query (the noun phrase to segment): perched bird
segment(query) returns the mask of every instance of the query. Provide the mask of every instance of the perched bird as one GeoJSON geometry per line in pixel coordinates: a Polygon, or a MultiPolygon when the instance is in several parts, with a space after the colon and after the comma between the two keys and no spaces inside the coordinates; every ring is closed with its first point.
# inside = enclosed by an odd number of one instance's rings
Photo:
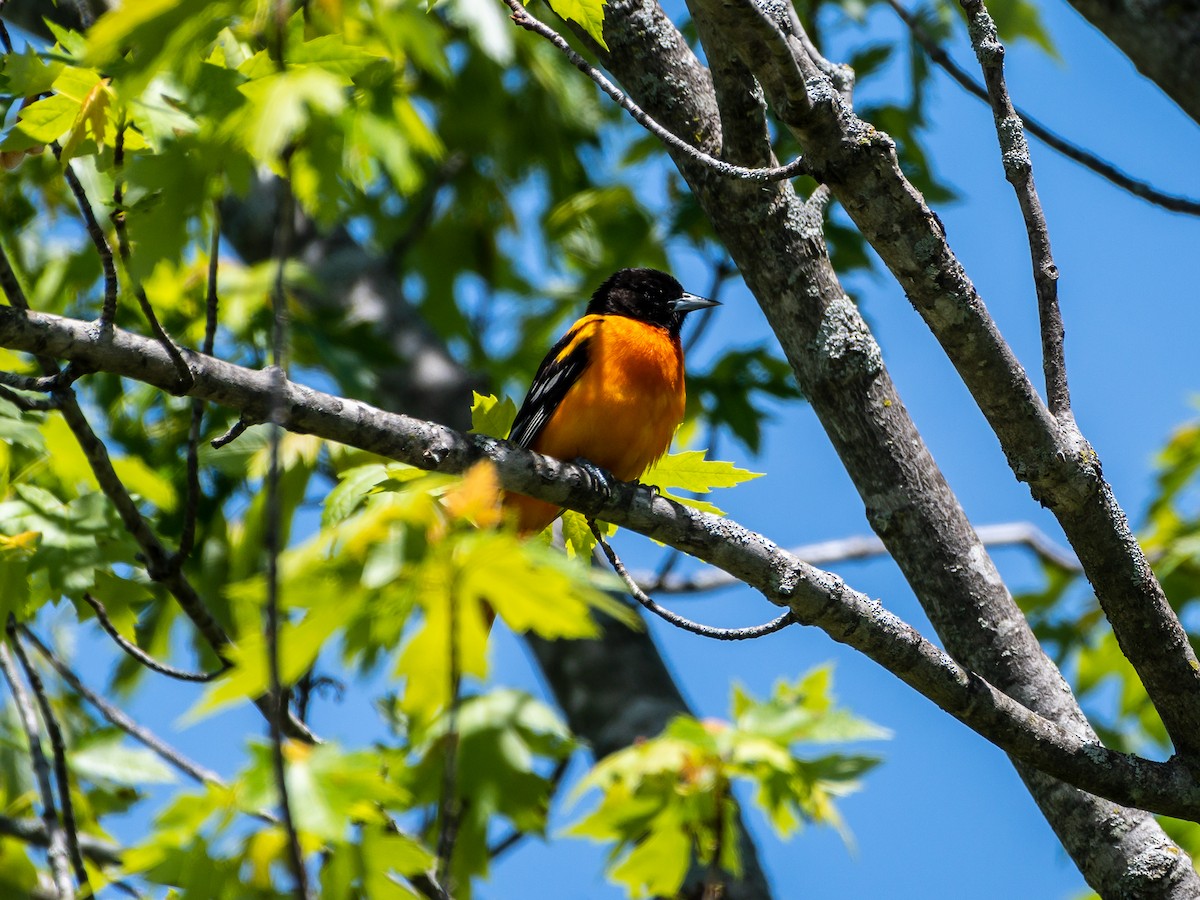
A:
{"type": "MultiPolygon", "coordinates": [[[[685,406],[684,359],[679,333],[686,313],[720,303],[687,293],[672,276],[651,268],[622,269],[607,279],[593,295],[585,313],[552,348],[539,367],[514,422],[508,439],[523,447],[563,460],[588,460],[624,482],[637,479],[668,450],[674,432],[683,419],[685,406]]],[[[540,532],[563,511],[551,504],[518,494],[508,494],[504,506],[515,511],[521,533],[540,532]]]]}

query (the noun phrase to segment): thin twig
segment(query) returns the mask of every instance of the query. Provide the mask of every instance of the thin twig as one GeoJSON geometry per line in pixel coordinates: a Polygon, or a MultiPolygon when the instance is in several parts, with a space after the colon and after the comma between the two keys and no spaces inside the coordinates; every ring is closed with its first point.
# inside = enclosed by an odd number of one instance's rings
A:
{"type": "MultiPolygon", "coordinates": [[[[1011,546],[1024,547],[1037,556],[1042,563],[1073,573],[1081,572],[1080,564],[1071,552],[1058,546],[1046,535],[1029,523],[1016,522],[977,526],[976,532],[981,542],[988,547],[1011,546]]],[[[814,566],[827,566],[885,555],[888,551],[882,540],[874,535],[858,535],[789,548],[789,554],[814,566]]],[[[635,580],[646,593],[668,594],[696,594],[742,584],[740,580],[719,569],[706,568],[692,574],[676,576],[647,572],[632,573],[635,580]]]]}
{"type": "Polygon", "coordinates": [[[93,610],[100,625],[113,640],[123,651],[142,665],[154,672],[177,680],[196,683],[206,683],[214,680],[230,668],[227,664],[215,672],[194,672],[177,668],[158,661],[122,635],[111,621],[103,604],[89,593],[85,592],[82,598],[93,610]]]}
{"type": "Polygon", "coordinates": [[[115,132],[113,165],[114,179],[112,220],[116,231],[118,251],[128,277],[133,284],[136,299],[155,337],[163,346],[176,368],[179,379],[178,394],[184,394],[193,382],[193,376],[178,347],[160,323],[141,284],[134,276],[130,266],[131,251],[126,229],[126,211],[124,207],[123,194],[124,137],[126,124],[122,113],[115,132]]]}
{"type": "Polygon", "coordinates": [[[42,818],[47,836],[47,854],[58,900],[73,900],[75,892],[70,873],[70,853],[67,846],[67,840],[58,819],[49,766],[42,748],[36,714],[14,665],[6,643],[0,642],[0,669],[8,683],[23,727],[28,740],[33,769],[43,808],[42,818]]]}
{"type": "Polygon", "coordinates": [[[93,706],[111,723],[141,743],[169,764],[197,782],[225,785],[220,776],[191,760],[131,718],[120,709],[87,687],[78,675],[26,626],[20,626],[22,637],[30,641],[48,663],[71,688],[93,706]]]}
{"type": "Polygon", "coordinates": [[[55,397],[41,398],[33,398],[13,392],[6,387],[0,386],[0,397],[18,407],[23,412],[38,412],[52,410],[58,408],[58,401],[55,397]]]}
{"type": "Polygon", "coordinates": [[[459,737],[458,725],[461,695],[461,650],[459,636],[459,609],[456,600],[456,592],[453,587],[448,593],[449,615],[448,654],[450,686],[450,697],[445,738],[443,775],[439,811],[439,830],[436,850],[437,860],[437,882],[449,892],[453,890],[452,864],[462,811],[457,784],[459,737]]]}
{"type": "Polygon", "coordinates": [[[0,288],[4,293],[10,305],[18,308],[29,309],[28,304],[24,291],[8,257],[0,241],[0,288]]]}
{"type": "Polygon", "coordinates": [[[258,424],[250,419],[243,415],[223,434],[209,442],[213,449],[219,449],[233,442],[245,432],[251,425],[258,424]]]}
{"type": "Polygon", "coordinates": [[[753,639],[772,634],[797,621],[790,611],[765,624],[737,629],[718,628],[697,623],[660,606],[643,592],[632,578],[615,552],[607,542],[594,520],[588,520],[592,532],[616,573],[624,582],[631,595],[646,609],[673,625],[689,632],[715,640],[730,641],[753,639]]]}
{"type": "Polygon", "coordinates": [[[10,615],[6,629],[9,643],[19,662],[40,709],[44,725],[51,744],[54,761],[54,769],[62,815],[62,822],[68,849],[79,887],[86,896],[93,893],[80,847],[78,827],[71,792],[70,774],[67,766],[66,747],[61,728],[49,700],[39,673],[30,661],[18,637],[15,619],[10,615]]]}
{"type": "Polygon", "coordinates": [[[23,391],[51,393],[69,385],[72,378],[67,375],[69,367],[58,373],[40,377],[26,376],[0,370],[0,384],[12,388],[23,391]]]}
{"type": "MultiPolygon", "coordinates": [[[[1018,107],[1017,112],[1023,121],[1026,131],[1055,151],[1088,169],[1122,189],[1146,201],[1171,211],[1200,217],[1200,201],[1162,191],[1145,181],[1132,177],[1098,156],[1063,138],[1018,107]]],[[[929,58],[969,93],[983,100],[988,101],[988,91],[953,60],[945,50],[935,42],[920,25],[916,18],[896,0],[888,0],[889,4],[910,30],[929,58]]]]}
{"type": "Polygon", "coordinates": [[[520,27],[540,35],[559,49],[576,68],[592,80],[636,121],[670,147],[723,176],[753,181],[768,182],[790,179],[806,173],[806,164],[802,157],[782,166],[761,168],[751,168],[727,163],[697,149],[675,135],[642,110],[635,102],[577,53],[564,38],[553,29],[533,16],[519,0],[503,0],[513,12],[511,18],[520,27]]]}
{"type": "MultiPolygon", "coordinates": [[[[285,281],[285,266],[292,239],[294,203],[290,179],[290,148],[281,155],[284,174],[273,253],[276,266],[272,295],[272,385],[269,410],[269,464],[266,479],[266,498],[264,543],[267,556],[267,576],[266,599],[263,614],[269,678],[269,726],[274,776],[279,797],[280,814],[287,840],[288,859],[294,881],[294,892],[297,900],[307,900],[309,895],[308,877],[288,791],[283,743],[283,720],[288,711],[288,698],[281,681],[279,651],[280,620],[278,559],[282,549],[282,502],[280,494],[280,446],[284,422],[285,352],[288,321],[285,281]]],[[[284,22],[278,21],[276,30],[279,42],[277,64],[283,68],[284,22]]],[[[282,17],[286,3],[280,2],[275,5],[276,17],[282,17]]]]}
{"type": "Polygon", "coordinates": [[[1034,181],[1031,158],[1021,119],[1013,107],[1007,88],[1003,70],[1004,50],[994,23],[982,0],[960,0],[960,4],[967,16],[970,38],[983,71],[1000,145],[1006,178],[1014,188],[1025,224],[1030,248],[1041,327],[1043,362],[1048,408],[1057,419],[1070,419],[1071,413],[1064,350],[1064,330],[1057,292],[1058,271],[1052,256],[1047,224],[1034,181]]]}
{"type": "MultiPolygon", "coordinates": [[[[62,165],[64,176],[75,198],[89,236],[100,258],[104,275],[104,298],[99,323],[102,328],[111,327],[115,322],[118,292],[118,283],[116,269],[112,251],[107,239],[97,220],[88,197],[68,160],[62,165]]],[[[60,145],[56,142],[51,145],[57,159],[62,160],[62,150],[60,145]]]]}
{"type": "MultiPolygon", "coordinates": [[[[198,447],[205,404],[201,399],[193,397],[186,460],[186,491],[184,507],[184,519],[178,548],[172,560],[174,567],[181,567],[190,555],[194,545],[200,495],[198,447]]],[[[211,356],[214,351],[219,302],[217,284],[221,222],[219,204],[214,202],[212,208],[213,215],[207,276],[205,334],[201,351],[207,356],[211,356]]]]}

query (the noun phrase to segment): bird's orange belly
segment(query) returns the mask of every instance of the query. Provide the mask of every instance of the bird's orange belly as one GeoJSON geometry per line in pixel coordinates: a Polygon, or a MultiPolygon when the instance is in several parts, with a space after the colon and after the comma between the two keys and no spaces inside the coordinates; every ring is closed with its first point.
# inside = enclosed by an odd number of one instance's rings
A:
{"type": "MultiPolygon", "coordinates": [[[[564,460],[586,458],[624,482],[637,479],[666,452],[685,411],[682,352],[666,331],[656,329],[648,336],[644,325],[630,330],[609,321],[598,337],[604,344],[592,348],[592,362],[568,392],[530,449],[564,460]]],[[[507,504],[517,509],[520,531],[527,533],[542,530],[562,511],[557,506],[514,494],[507,504]]]]}

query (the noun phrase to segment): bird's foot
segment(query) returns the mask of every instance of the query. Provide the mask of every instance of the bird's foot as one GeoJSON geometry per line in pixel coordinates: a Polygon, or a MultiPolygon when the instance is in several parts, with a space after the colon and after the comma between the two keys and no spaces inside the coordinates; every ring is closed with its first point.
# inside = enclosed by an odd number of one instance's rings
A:
{"type": "Polygon", "coordinates": [[[601,494],[606,502],[612,498],[611,475],[586,458],[578,457],[571,461],[584,470],[588,477],[588,485],[590,489],[601,494]]]}

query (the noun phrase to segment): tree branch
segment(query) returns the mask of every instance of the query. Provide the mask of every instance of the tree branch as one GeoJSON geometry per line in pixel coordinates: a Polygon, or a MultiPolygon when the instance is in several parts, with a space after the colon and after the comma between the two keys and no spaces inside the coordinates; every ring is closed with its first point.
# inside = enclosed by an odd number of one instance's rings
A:
{"type": "Polygon", "coordinates": [[[162,758],[166,762],[200,783],[225,784],[220,776],[194,762],[135,721],[121,710],[87,687],[77,674],[26,626],[21,626],[21,635],[30,641],[47,662],[72,689],[97,709],[110,723],[124,731],[162,758]]]}
{"type": "Polygon", "coordinates": [[[78,827],[71,792],[70,774],[67,766],[66,747],[61,728],[37,670],[30,661],[19,639],[15,621],[10,615],[6,630],[10,646],[20,664],[38,705],[51,745],[54,762],[54,772],[62,814],[62,824],[70,857],[80,891],[86,896],[93,893],[80,847],[78,827]]]}
{"type": "Polygon", "coordinates": [[[1057,420],[1043,403],[951,249],[940,221],[900,170],[892,140],[856,116],[794,35],[789,35],[752,0],[741,0],[729,6],[715,0],[695,0],[698,6],[717,21],[761,82],[774,109],[803,143],[813,176],[826,183],[892,272],[943,347],[996,434],[1017,479],[1029,483],[1033,496],[1053,511],[1078,556],[1124,653],[1138,672],[1179,753],[1200,756],[1200,663],[1101,472],[1098,457],[1072,422],[1057,420]]]}
{"type": "Polygon", "coordinates": [[[1025,224],[1030,248],[1041,329],[1043,363],[1048,408],[1053,416],[1073,423],[1064,352],[1064,329],[1057,291],[1058,270],[1052,256],[1047,224],[1034,181],[1031,158],[1022,120],[1015,110],[1008,93],[1003,67],[1004,49],[993,21],[982,0],[959,0],[966,15],[972,44],[984,73],[990,105],[993,112],[1006,178],[1014,188],[1025,224]]]}
{"type": "MultiPolygon", "coordinates": [[[[1117,802],[1185,818],[1200,818],[1200,786],[1181,762],[1157,763],[1114,752],[1034,713],[955,662],[880,605],[849,588],[840,578],[805,564],[766,539],[732,522],[676,504],[639,485],[612,482],[609,492],[595,490],[593,475],[580,466],[547,458],[493,438],[463,435],[448,428],[381,410],[284,381],[284,427],[349,445],[425,469],[458,474],[484,458],[495,463],[502,486],[634,530],[716,565],[760,591],[772,603],[789,608],[801,623],[819,626],[835,639],[864,653],[977,732],[1023,762],[1117,802]]],[[[165,390],[176,381],[172,362],[157,342],[116,329],[102,340],[87,323],[46,314],[0,309],[0,346],[14,350],[60,355],[96,369],[140,380],[165,390]]],[[[271,372],[250,370],[185,350],[194,381],[190,394],[248,413],[269,406],[275,385],[271,372]]]]}
{"type": "Polygon", "coordinates": [[[160,662],[144,651],[134,643],[123,636],[112,622],[104,605],[87,592],[83,592],[82,598],[92,609],[101,627],[118,646],[122,650],[141,665],[154,672],[181,681],[203,683],[211,682],[229,669],[227,664],[212,672],[194,672],[177,668],[160,662]]]}
{"type": "MultiPolygon", "coordinates": [[[[1015,107],[1017,115],[1022,119],[1025,131],[1065,157],[1079,164],[1120,188],[1148,202],[1168,210],[1194,216],[1200,216],[1200,201],[1162,191],[1147,182],[1133,177],[1078,145],[1063,138],[1019,107],[1015,107]]],[[[953,60],[947,52],[932,39],[915,18],[898,0],[886,0],[909,29],[928,57],[970,94],[988,102],[988,91],[953,60]]]]}
{"type": "MultiPolygon", "coordinates": [[[[1079,564],[1072,554],[1058,547],[1044,534],[1029,523],[1016,522],[1000,524],[976,526],[976,533],[985,547],[1016,546],[1027,548],[1044,563],[1072,572],[1079,572],[1079,564]]],[[[787,552],[813,566],[824,566],[885,555],[888,551],[883,541],[875,535],[857,535],[851,537],[792,547],[787,552]]],[[[671,594],[693,594],[717,590],[741,583],[727,573],[714,569],[709,569],[683,576],[662,576],[651,572],[633,573],[634,580],[647,592],[671,594]]]]}
{"type": "Polygon", "coordinates": [[[59,900],[73,900],[75,893],[69,870],[70,862],[67,840],[58,818],[49,768],[41,743],[36,714],[10,655],[7,642],[0,642],[0,669],[8,683],[15,703],[20,721],[27,737],[36,783],[42,803],[42,823],[47,839],[47,853],[55,887],[59,900]]]}
{"type": "Polygon", "coordinates": [[[785,165],[762,168],[751,168],[730,164],[695,148],[658,123],[616,86],[572,49],[563,37],[529,13],[520,0],[503,0],[513,11],[511,18],[519,26],[545,38],[564,54],[571,63],[593,81],[635,120],[669,147],[725,177],[764,182],[791,179],[807,172],[803,158],[798,158],[785,165]]]}

